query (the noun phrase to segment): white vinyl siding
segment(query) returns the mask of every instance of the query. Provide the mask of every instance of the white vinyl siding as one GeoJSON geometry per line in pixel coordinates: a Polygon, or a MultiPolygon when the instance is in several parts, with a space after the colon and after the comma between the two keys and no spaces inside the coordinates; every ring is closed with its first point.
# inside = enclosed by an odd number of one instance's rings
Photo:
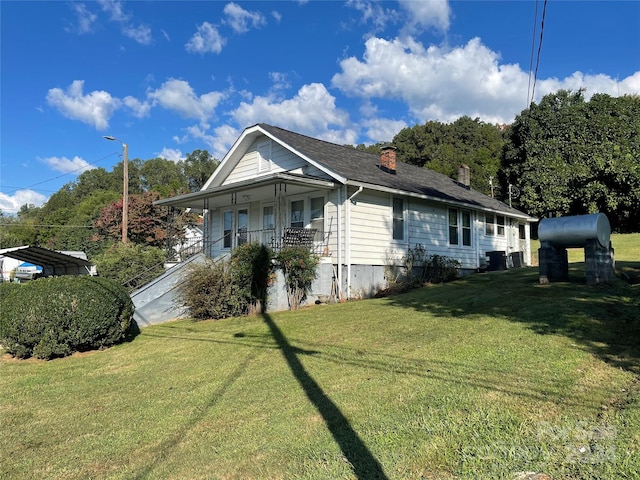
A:
{"type": "Polygon", "coordinates": [[[222,183],[224,185],[256,178],[255,176],[288,171],[323,178],[328,178],[328,175],[308,163],[303,159],[264,136],[254,142],[227,177],[222,183]]]}
{"type": "Polygon", "coordinates": [[[356,197],[356,203],[347,205],[350,210],[350,230],[348,239],[352,264],[377,265],[384,265],[386,260],[386,253],[390,248],[392,235],[391,224],[392,213],[390,197],[388,194],[367,191],[365,190],[356,197]]]}
{"type": "Polygon", "coordinates": [[[271,162],[272,142],[267,140],[257,143],[258,161],[258,168],[259,172],[269,172],[271,169],[271,162]]]}

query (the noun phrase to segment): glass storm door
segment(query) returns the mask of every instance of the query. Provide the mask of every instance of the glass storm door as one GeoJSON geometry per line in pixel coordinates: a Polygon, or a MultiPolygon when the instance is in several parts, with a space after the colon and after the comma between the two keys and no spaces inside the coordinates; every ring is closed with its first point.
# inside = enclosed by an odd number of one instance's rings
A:
{"type": "Polygon", "coordinates": [[[234,210],[228,210],[223,213],[223,248],[227,249],[234,248],[248,242],[248,223],[249,217],[247,208],[239,208],[234,210]]]}

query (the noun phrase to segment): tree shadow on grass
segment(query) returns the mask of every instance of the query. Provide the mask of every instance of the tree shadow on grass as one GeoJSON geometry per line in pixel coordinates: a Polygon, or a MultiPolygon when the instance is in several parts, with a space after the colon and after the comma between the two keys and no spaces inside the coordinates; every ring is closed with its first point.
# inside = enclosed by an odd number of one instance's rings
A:
{"type": "Polygon", "coordinates": [[[523,323],[538,334],[558,334],[570,338],[583,348],[614,366],[640,375],[640,285],[631,285],[619,279],[609,285],[604,284],[593,286],[585,285],[584,264],[571,264],[568,282],[539,285],[538,268],[529,268],[475,275],[449,284],[423,288],[388,299],[392,305],[426,312],[434,316],[450,318],[469,316],[496,316],[523,323]]]}
{"type": "Polygon", "coordinates": [[[312,355],[318,353],[311,350],[304,350],[292,346],[279,328],[268,314],[262,313],[263,318],[296,379],[309,399],[323,418],[334,439],[341,449],[345,458],[350,464],[356,477],[360,480],[388,480],[381,465],[373,455],[335,403],[329,398],[319,385],[307,371],[298,357],[302,355],[312,355]]]}

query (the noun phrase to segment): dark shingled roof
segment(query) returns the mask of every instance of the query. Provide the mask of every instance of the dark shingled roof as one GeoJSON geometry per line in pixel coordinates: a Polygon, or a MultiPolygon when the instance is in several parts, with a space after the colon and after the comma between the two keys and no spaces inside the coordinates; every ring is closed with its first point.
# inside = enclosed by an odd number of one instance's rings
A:
{"type": "Polygon", "coordinates": [[[380,186],[413,194],[424,195],[442,200],[467,204],[471,207],[501,212],[521,217],[529,217],[525,213],[510,207],[505,203],[466,187],[444,175],[428,169],[400,162],[396,166],[396,174],[392,174],[380,169],[380,159],[378,155],[361,151],[351,147],[339,145],[310,137],[267,124],[262,123],[258,126],[305,156],[350,181],[380,186]]]}

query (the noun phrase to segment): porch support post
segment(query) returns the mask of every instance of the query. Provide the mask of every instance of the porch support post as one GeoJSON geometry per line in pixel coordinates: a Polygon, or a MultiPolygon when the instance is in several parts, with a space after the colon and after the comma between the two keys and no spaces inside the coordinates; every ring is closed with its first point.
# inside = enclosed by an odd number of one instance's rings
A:
{"type": "Polygon", "coordinates": [[[210,240],[211,234],[209,230],[209,212],[208,208],[209,204],[209,199],[205,198],[203,201],[203,212],[202,210],[203,218],[203,240],[202,251],[206,257],[210,257],[213,253],[209,249],[210,240]]]}
{"type": "Polygon", "coordinates": [[[339,298],[343,299],[343,248],[345,248],[344,241],[343,223],[342,218],[343,208],[347,208],[345,204],[347,197],[346,184],[338,189],[337,228],[337,276],[339,291],[339,298]]]}

